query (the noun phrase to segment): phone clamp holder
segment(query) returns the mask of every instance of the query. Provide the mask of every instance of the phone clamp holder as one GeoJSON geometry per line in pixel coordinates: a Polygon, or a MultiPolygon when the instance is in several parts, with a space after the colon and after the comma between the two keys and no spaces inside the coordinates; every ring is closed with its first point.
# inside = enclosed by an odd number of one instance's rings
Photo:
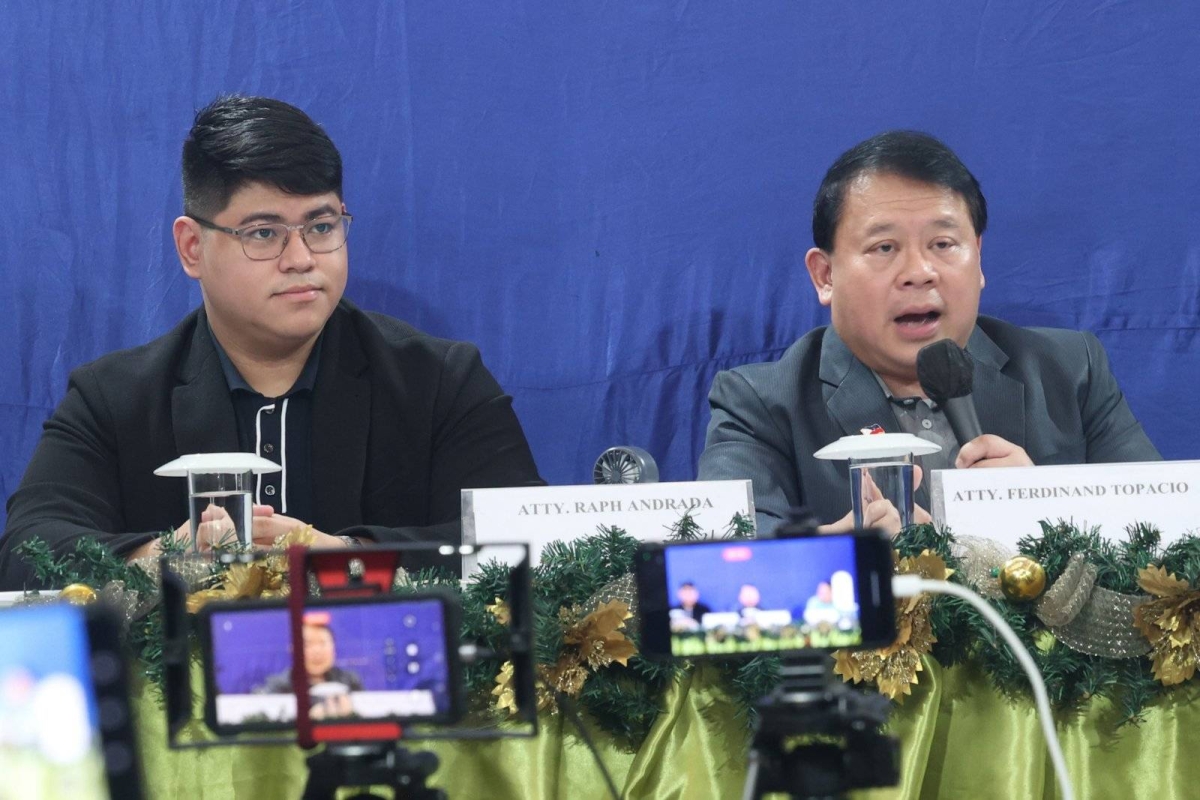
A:
{"type": "MultiPolygon", "coordinates": [[[[391,789],[395,800],[444,800],[448,796],[441,790],[426,787],[425,782],[439,767],[439,759],[434,753],[427,751],[412,751],[392,743],[330,745],[323,751],[308,757],[309,779],[301,800],[334,800],[341,788],[356,786],[385,786],[391,789]]],[[[345,800],[368,800],[379,796],[367,792],[353,795],[345,800]]]]}
{"type": "MultiPolygon", "coordinates": [[[[285,552],[289,577],[288,618],[292,648],[292,685],[296,697],[295,730],[224,734],[208,725],[217,736],[193,736],[189,729],[203,722],[194,715],[198,699],[192,685],[198,622],[188,610],[189,597],[211,578],[214,563],[249,564],[281,555],[260,551],[164,555],[159,562],[163,619],[162,636],[167,742],[170,750],[203,749],[219,746],[277,746],[297,743],[306,748],[322,747],[307,758],[308,781],[302,797],[306,800],[325,800],[344,795],[343,790],[359,791],[354,800],[376,797],[363,787],[390,789],[395,800],[444,800],[445,792],[424,785],[438,768],[438,757],[433,752],[412,750],[399,745],[421,740],[472,741],[536,737],[538,729],[535,686],[534,631],[529,544],[510,542],[456,546],[428,543],[388,544],[326,550],[294,547],[285,552]],[[456,653],[465,665],[480,659],[507,660],[513,663],[516,709],[512,720],[523,725],[478,726],[456,720],[414,723],[413,730],[394,719],[352,717],[313,719],[303,658],[302,620],[308,603],[392,595],[398,571],[405,556],[451,556],[483,552],[510,551],[506,598],[510,608],[509,636],[496,649],[473,642],[460,642],[456,653]]],[[[456,612],[446,617],[449,630],[460,631],[460,621],[456,612]]],[[[206,686],[203,701],[213,702],[212,686],[206,686]]],[[[246,601],[247,610],[255,610],[255,601],[246,601]]],[[[436,589],[427,589],[420,596],[430,596],[436,589]]]]}
{"type": "MultiPolygon", "coordinates": [[[[308,695],[301,660],[293,659],[293,681],[297,688],[297,716],[298,738],[302,746],[311,747],[324,740],[326,747],[308,758],[309,778],[301,800],[336,800],[340,789],[347,787],[386,786],[392,789],[395,800],[446,800],[445,792],[425,787],[425,780],[439,768],[439,758],[431,751],[413,751],[397,744],[403,733],[402,726],[392,723],[370,723],[352,724],[326,738],[317,734],[309,710],[308,695]]],[[[300,628],[305,606],[313,588],[319,589],[323,597],[369,597],[389,592],[403,551],[379,548],[325,551],[311,551],[300,546],[288,549],[290,581],[289,607],[294,652],[303,652],[303,637],[300,628]]],[[[379,796],[363,791],[351,800],[366,800],[379,796]]]]}
{"type": "Polygon", "coordinates": [[[744,800],[775,792],[787,793],[794,798],[839,798],[852,789],[892,786],[898,784],[898,741],[880,732],[891,707],[886,697],[853,689],[832,677],[832,658],[823,652],[787,658],[782,665],[780,686],[756,703],[758,715],[751,750],[744,800]]]}

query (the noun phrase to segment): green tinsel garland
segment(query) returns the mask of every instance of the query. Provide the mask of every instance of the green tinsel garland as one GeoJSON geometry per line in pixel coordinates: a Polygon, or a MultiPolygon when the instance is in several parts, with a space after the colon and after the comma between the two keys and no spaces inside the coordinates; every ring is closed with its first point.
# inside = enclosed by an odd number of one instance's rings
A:
{"type": "MultiPolygon", "coordinates": [[[[1113,700],[1124,722],[1139,720],[1145,707],[1168,689],[1153,678],[1148,658],[1117,660],[1079,653],[1053,640],[1028,605],[992,601],[1027,646],[1044,675],[1051,698],[1063,710],[1077,707],[1096,695],[1113,700]]],[[[557,613],[561,608],[583,606],[609,584],[631,572],[639,541],[618,528],[601,527],[596,534],[569,542],[555,542],[544,548],[533,576],[536,660],[548,666],[556,662],[563,648],[563,629],[557,613]]],[[[1115,542],[1065,524],[1042,524],[1042,535],[1023,538],[1017,548],[1043,565],[1050,583],[1059,577],[1072,554],[1082,552],[1098,570],[1098,586],[1125,593],[1137,593],[1137,572],[1150,563],[1158,564],[1195,585],[1200,577],[1200,537],[1189,537],[1161,549],[1159,532],[1145,525],[1130,527],[1125,541],[1115,542]]],[[[657,661],[633,657],[627,667],[615,663],[590,675],[578,699],[601,727],[633,748],[642,741],[658,716],[665,691],[687,666],[686,662],[657,661]]],[[[460,590],[463,608],[463,638],[502,654],[495,659],[477,661],[463,670],[475,712],[491,714],[491,690],[504,657],[506,630],[486,608],[498,599],[507,599],[509,566],[492,561],[483,563],[465,590],[449,573],[429,569],[409,576],[412,591],[435,585],[460,590]]],[[[1026,676],[994,630],[968,604],[942,595],[932,602],[931,622],[937,641],[931,655],[945,667],[970,661],[979,666],[998,690],[1014,698],[1028,695],[1026,676]]],[[[72,554],[55,557],[44,542],[33,540],[19,550],[31,562],[39,580],[52,585],[85,583],[98,589],[114,579],[141,593],[158,591],[144,571],[126,564],[92,539],[82,538],[72,554]]],[[[780,660],[774,656],[762,656],[743,661],[720,663],[720,673],[744,717],[752,718],[754,702],[778,684],[780,660]]],[[[955,539],[950,532],[927,525],[910,527],[895,540],[900,556],[915,556],[927,549],[939,555],[955,573],[951,579],[962,583],[965,574],[951,549],[955,539]]],[[[161,621],[157,608],[130,626],[129,645],[140,657],[143,674],[161,684],[161,621]]],[[[673,528],[668,538],[679,542],[713,537],[686,515],[673,528]]],[[[744,517],[735,517],[724,537],[753,536],[753,523],[744,517]]]]}
{"type": "MultiPolygon", "coordinates": [[[[1061,710],[1073,710],[1097,696],[1111,700],[1119,712],[1118,724],[1140,721],[1145,707],[1159,695],[1170,690],[1154,679],[1148,658],[1113,659],[1081,653],[1055,641],[1033,612],[1033,605],[991,601],[1029,650],[1042,673],[1052,702],[1061,710]]],[[[1073,553],[1081,553],[1098,569],[1097,586],[1121,593],[1139,593],[1137,572],[1151,563],[1160,565],[1193,583],[1200,574],[1200,538],[1188,537],[1160,550],[1160,533],[1146,524],[1128,527],[1126,540],[1114,542],[1100,536],[1098,530],[1083,531],[1065,522],[1041,524],[1042,536],[1028,536],[1018,541],[1018,551],[1038,561],[1044,567],[1048,586],[1059,578],[1073,553]]],[[[943,667],[971,661],[980,667],[997,690],[1013,698],[1028,698],[1029,683],[1018,662],[996,632],[972,607],[960,600],[939,595],[932,603],[931,622],[937,641],[931,654],[943,667]]],[[[926,548],[939,554],[956,573],[950,580],[965,583],[960,563],[952,555],[953,534],[927,525],[909,528],[896,540],[901,556],[917,555],[926,548]]]]}
{"type": "MultiPolygon", "coordinates": [[[[89,537],[82,537],[76,541],[73,552],[56,557],[44,541],[36,538],[23,543],[17,550],[18,554],[30,562],[39,581],[44,585],[61,587],[80,582],[98,590],[112,581],[122,581],[128,590],[136,591],[143,596],[158,595],[158,587],[148,574],[138,567],[128,565],[123,559],[114,555],[96,540],[89,537]]],[[[162,621],[159,607],[156,603],[149,613],[130,624],[126,635],[129,648],[140,657],[142,673],[153,683],[162,687],[164,679],[162,665],[162,621]]]]}

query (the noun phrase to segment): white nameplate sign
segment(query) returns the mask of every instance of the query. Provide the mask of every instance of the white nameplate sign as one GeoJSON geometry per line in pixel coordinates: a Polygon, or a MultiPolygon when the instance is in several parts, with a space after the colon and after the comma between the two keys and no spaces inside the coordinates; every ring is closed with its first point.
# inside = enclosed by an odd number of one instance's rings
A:
{"type": "MultiPolygon", "coordinates": [[[[17,604],[24,600],[26,593],[23,591],[5,591],[0,593],[0,609],[17,604]]],[[[58,594],[58,590],[41,590],[39,594],[40,598],[52,597],[58,594]]]]}
{"type": "MultiPolygon", "coordinates": [[[[530,543],[532,560],[536,563],[542,547],[554,540],[571,540],[596,533],[599,526],[618,527],[641,541],[661,541],[685,513],[689,513],[703,530],[722,534],[738,512],[754,520],[753,484],[748,480],[719,481],[497,488],[461,490],[463,544],[481,544],[518,541],[530,543]]],[[[464,569],[473,568],[472,560],[468,559],[464,569]]]]}
{"type": "Polygon", "coordinates": [[[1200,461],[1155,462],[932,471],[931,484],[932,513],[935,524],[949,527],[954,534],[989,538],[1013,546],[1024,536],[1039,535],[1041,519],[1054,523],[1064,519],[1082,529],[1099,526],[1102,535],[1117,542],[1125,537],[1125,528],[1134,523],[1149,523],[1161,531],[1163,544],[1200,530],[1200,461]]]}

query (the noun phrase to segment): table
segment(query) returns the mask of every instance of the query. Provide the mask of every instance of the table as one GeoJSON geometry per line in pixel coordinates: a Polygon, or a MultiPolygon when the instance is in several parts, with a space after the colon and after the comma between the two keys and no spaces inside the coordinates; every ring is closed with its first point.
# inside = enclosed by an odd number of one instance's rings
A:
{"type": "MultiPolygon", "coordinates": [[[[862,800],[890,800],[1056,798],[1054,778],[1031,700],[1012,701],[995,692],[978,669],[968,665],[946,669],[926,658],[915,693],[894,711],[889,730],[902,740],[901,786],[853,794],[862,800]]],[[[664,710],[646,740],[634,752],[592,727],[603,759],[625,797],[662,799],[740,798],[749,734],[733,703],[718,684],[714,667],[702,667],[680,679],[664,697],[664,710]]],[[[1119,715],[1107,701],[1097,699],[1081,712],[1061,716],[1058,730],[1079,798],[1185,798],[1200,794],[1200,710],[1195,687],[1180,689],[1148,709],[1141,726],[1115,727],[1119,715]]],[[[447,789],[450,798],[534,800],[600,800],[608,795],[591,755],[563,717],[546,715],[538,738],[466,743],[426,743],[418,746],[438,752],[442,763],[431,784],[447,789]]],[[[142,688],[135,699],[149,797],[165,800],[294,800],[300,796],[306,777],[303,752],[296,747],[212,749],[170,752],[166,746],[164,717],[154,689],[142,688]]]]}

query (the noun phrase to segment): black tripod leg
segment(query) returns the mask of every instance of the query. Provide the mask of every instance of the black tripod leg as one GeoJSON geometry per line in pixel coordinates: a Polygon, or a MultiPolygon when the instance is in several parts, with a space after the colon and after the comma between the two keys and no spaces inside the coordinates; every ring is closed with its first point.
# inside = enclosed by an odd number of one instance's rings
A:
{"type": "Polygon", "coordinates": [[[342,761],[322,751],[306,758],[309,774],[302,800],[335,800],[336,793],[342,782],[342,761]]]}

